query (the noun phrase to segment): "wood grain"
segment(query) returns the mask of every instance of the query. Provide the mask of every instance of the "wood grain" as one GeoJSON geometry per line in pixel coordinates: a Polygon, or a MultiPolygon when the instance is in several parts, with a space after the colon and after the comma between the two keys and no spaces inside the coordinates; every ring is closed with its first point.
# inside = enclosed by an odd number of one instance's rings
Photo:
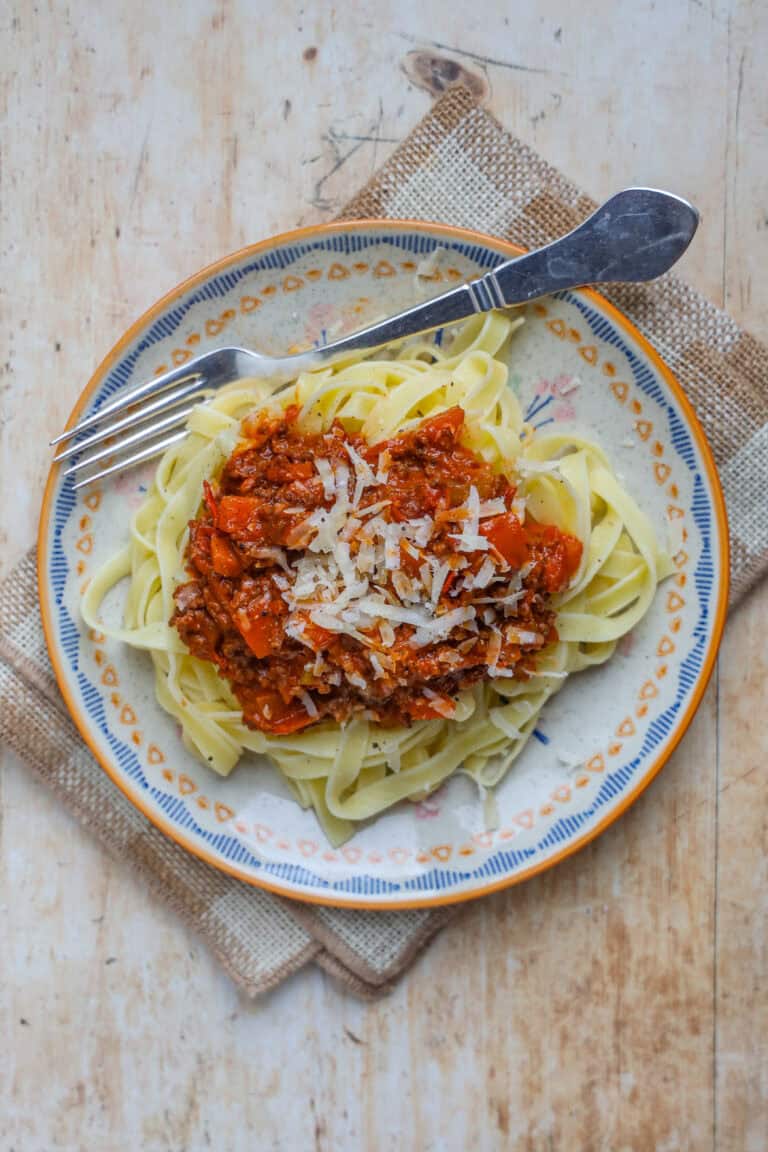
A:
{"type": "MultiPolygon", "coordinates": [[[[555,871],[472,908],[440,938],[385,1002],[366,1006],[344,996],[316,970],[305,970],[262,1002],[244,1003],[196,940],[121,868],[106,860],[13,756],[2,754],[0,793],[0,1149],[127,1149],[517,1149],[764,1150],[768,1128],[766,861],[768,857],[764,622],[768,597],[763,587],[729,624],[718,671],[690,732],[661,776],[617,826],[555,871]]],[[[599,198],[627,182],[669,186],[701,206],[704,226],[683,267],[683,275],[768,339],[768,93],[764,82],[768,21],[765,4],[733,0],[573,4],[357,2],[353,20],[338,6],[190,0],[184,5],[73,1],[44,7],[18,0],[2,13],[0,218],[0,540],[0,571],[6,571],[33,540],[50,434],[58,430],[93,366],[135,316],[181,277],[249,240],[332,216],[427,109],[432,92],[467,70],[500,119],[599,198]]]]}

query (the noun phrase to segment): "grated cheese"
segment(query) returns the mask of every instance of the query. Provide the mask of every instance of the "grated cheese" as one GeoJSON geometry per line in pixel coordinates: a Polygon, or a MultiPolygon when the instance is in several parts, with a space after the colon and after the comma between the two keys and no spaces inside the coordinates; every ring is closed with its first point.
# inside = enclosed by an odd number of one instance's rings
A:
{"type": "Polygon", "coordinates": [[[489,542],[485,536],[470,533],[465,530],[461,535],[451,535],[450,539],[456,540],[458,549],[464,552],[487,551],[489,548],[489,542]]]}
{"type": "Polygon", "coordinates": [[[490,668],[495,668],[502,648],[502,636],[498,628],[493,627],[488,643],[486,655],[486,662],[490,668]]]}
{"type": "Polygon", "coordinates": [[[389,622],[384,620],[379,620],[379,633],[382,644],[386,647],[391,647],[394,643],[396,638],[394,630],[389,622]]]}
{"type": "Polygon", "coordinates": [[[470,626],[475,624],[475,609],[470,605],[454,609],[419,626],[409,643],[414,647],[421,647],[447,637],[454,628],[460,625],[470,626]]]}
{"type": "Polygon", "coordinates": [[[474,588],[479,589],[485,588],[494,578],[496,574],[494,563],[490,557],[486,557],[478,572],[474,577],[474,588]]]}
{"type": "Polygon", "coordinates": [[[426,256],[421,260],[417,266],[416,273],[417,278],[425,278],[429,279],[434,278],[443,258],[447,251],[444,247],[438,245],[426,256]]]}
{"type": "Polygon", "coordinates": [[[387,448],[379,454],[378,467],[376,475],[376,482],[380,485],[386,484],[388,477],[388,471],[391,464],[391,454],[387,448]]]}
{"type": "Polygon", "coordinates": [[[578,377],[574,377],[572,380],[559,386],[559,392],[561,397],[570,394],[581,387],[581,382],[578,377]]]}
{"type": "Polygon", "coordinates": [[[541,635],[537,632],[516,628],[513,626],[506,626],[506,637],[509,642],[520,645],[538,644],[542,639],[541,635]]]}
{"type": "Polygon", "coordinates": [[[285,551],[281,548],[277,547],[266,547],[254,551],[252,554],[255,559],[260,560],[267,560],[278,565],[287,573],[291,572],[285,551]]]}
{"type": "Polygon", "coordinates": [[[318,717],[319,713],[309,693],[304,690],[299,690],[298,695],[309,716],[315,719],[318,717]]]}
{"type": "Polygon", "coordinates": [[[450,567],[445,563],[437,563],[432,576],[430,597],[433,605],[436,607],[438,603],[445,583],[451,571],[450,567]]]}
{"type": "Polygon", "coordinates": [[[435,710],[445,718],[450,719],[454,716],[456,710],[455,705],[452,701],[428,688],[425,687],[422,691],[423,696],[429,700],[435,710]]]}
{"type": "Polygon", "coordinates": [[[506,506],[503,499],[499,498],[489,501],[481,502],[479,506],[479,518],[482,519],[502,515],[506,512],[506,506]]]}
{"type": "Polygon", "coordinates": [[[329,460],[325,458],[319,458],[315,460],[315,466],[322,482],[325,499],[330,501],[334,499],[335,495],[335,485],[333,469],[329,460]]]}

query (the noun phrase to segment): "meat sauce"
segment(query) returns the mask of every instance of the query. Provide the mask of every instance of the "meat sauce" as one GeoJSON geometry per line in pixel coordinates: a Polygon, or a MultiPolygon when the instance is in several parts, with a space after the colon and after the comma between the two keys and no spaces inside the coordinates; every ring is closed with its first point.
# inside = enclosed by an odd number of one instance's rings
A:
{"type": "MultiPolygon", "coordinates": [[[[458,406],[393,439],[371,446],[336,423],[324,434],[307,434],[298,425],[296,408],[279,415],[258,414],[242,424],[243,439],[214,485],[206,484],[200,514],[191,523],[186,559],[190,579],[176,589],[173,624],[193,655],[213,662],[232,688],[248,725],[274,735],[286,735],[328,718],[340,723],[361,710],[382,726],[409,725],[413,720],[451,716],[458,692],[488,675],[489,650],[495,667],[525,678],[539,649],[557,637],[549,598],[566,587],[581,561],[581,542],[553,527],[518,518],[513,511],[515,488],[461,442],[464,413],[458,406]],[[291,610],[284,594],[296,572],[291,567],[305,552],[314,532],[306,526],[310,513],[333,505],[315,461],[328,460],[333,470],[350,464],[350,448],[370,466],[377,479],[365,489],[358,514],[386,500],[386,519],[396,524],[428,517],[433,525],[428,545],[421,550],[401,544],[398,569],[415,581],[427,560],[449,568],[435,607],[435,616],[484,599],[470,628],[459,626],[436,642],[414,647],[414,626],[397,623],[384,644],[376,625],[361,640],[320,627],[305,615],[301,641],[284,630],[291,610]],[[455,540],[462,525],[452,513],[466,505],[473,486],[480,501],[501,501],[504,511],[481,520],[478,529],[488,543],[483,551],[458,553],[455,540]],[[465,587],[489,555],[498,567],[497,580],[508,581],[522,570],[513,612],[489,609],[487,591],[465,587]]],[[[387,586],[378,590],[396,600],[392,573],[387,586]]],[[[352,537],[349,550],[354,558],[360,544],[352,537]]],[[[350,471],[349,496],[356,482],[350,471]]]]}

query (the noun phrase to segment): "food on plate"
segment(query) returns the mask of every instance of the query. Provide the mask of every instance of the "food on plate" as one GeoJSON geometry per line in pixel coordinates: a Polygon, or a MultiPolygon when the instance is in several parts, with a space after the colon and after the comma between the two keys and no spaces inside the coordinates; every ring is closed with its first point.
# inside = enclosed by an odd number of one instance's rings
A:
{"type": "Polygon", "coordinates": [[[191,413],[188,436],[165,453],[150,491],[132,521],[130,543],[92,579],[82,605],[86,622],[152,654],[158,702],[179,721],[186,744],[220,774],[229,774],[245,750],[269,756],[304,806],[312,806],[333,843],[349,838],[358,823],[403,799],[421,799],[458,770],[488,789],[500,781],[527,742],[542,707],[572,673],[609,659],[618,640],[643,617],[670,566],[648,520],[622,486],[601,449],[589,440],[564,433],[541,435],[524,423],[506,368],[510,341],[522,319],[499,311],[472,320],[437,344],[422,340],[304,375],[274,396],[263,383],[243,381],[222,390],[191,413]],[[123,628],[107,628],[98,614],[106,593],[126,576],[129,580],[123,628]]]}

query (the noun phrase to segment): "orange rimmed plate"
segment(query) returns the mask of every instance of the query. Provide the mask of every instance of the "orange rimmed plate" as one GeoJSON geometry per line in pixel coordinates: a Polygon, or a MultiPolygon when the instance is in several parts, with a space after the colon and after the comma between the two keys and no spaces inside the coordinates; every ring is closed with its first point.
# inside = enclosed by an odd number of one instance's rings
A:
{"type": "MultiPolygon", "coordinates": [[[[713,667],[725,615],[728,578],[727,525],[717,474],[701,428],[673,375],[630,322],[597,293],[585,289],[530,305],[510,353],[510,378],[531,424],[584,431],[601,444],[675,556],[675,575],[661,587],[648,617],[622,643],[608,666],[574,677],[542,713],[536,733],[497,791],[498,827],[489,832],[474,784],[458,776],[420,805],[403,804],[358,831],[340,850],[327,845],[312,813],[299,809],[275,768],[246,757],[228,779],[218,778],[186,751],[174,723],[155,702],[151,661],[85,628],[77,606],[94,569],[126,539],[129,518],[144,496],[153,465],[75,494],[70,479],[54,466],[46,488],[39,531],[39,597],[49,652],[64,698],[86,742],[112,779],[150,820],[191,852],[248,882],[295,898],[338,905],[392,909],[462,901],[522,880],[576,850],[618,817],[658,772],[689,725],[713,667]]],[[[418,222],[366,221],[303,229],[241,250],[197,274],[162,299],[133,326],[97,369],[72,414],[72,421],[139,381],[212,347],[234,343],[274,354],[330,338],[445,289],[515,253],[508,244],[467,231],[418,222]],[[418,276],[420,264],[437,246],[443,251],[429,277],[418,276]]],[[[118,596],[104,608],[117,621],[120,609],[118,596]]]]}

